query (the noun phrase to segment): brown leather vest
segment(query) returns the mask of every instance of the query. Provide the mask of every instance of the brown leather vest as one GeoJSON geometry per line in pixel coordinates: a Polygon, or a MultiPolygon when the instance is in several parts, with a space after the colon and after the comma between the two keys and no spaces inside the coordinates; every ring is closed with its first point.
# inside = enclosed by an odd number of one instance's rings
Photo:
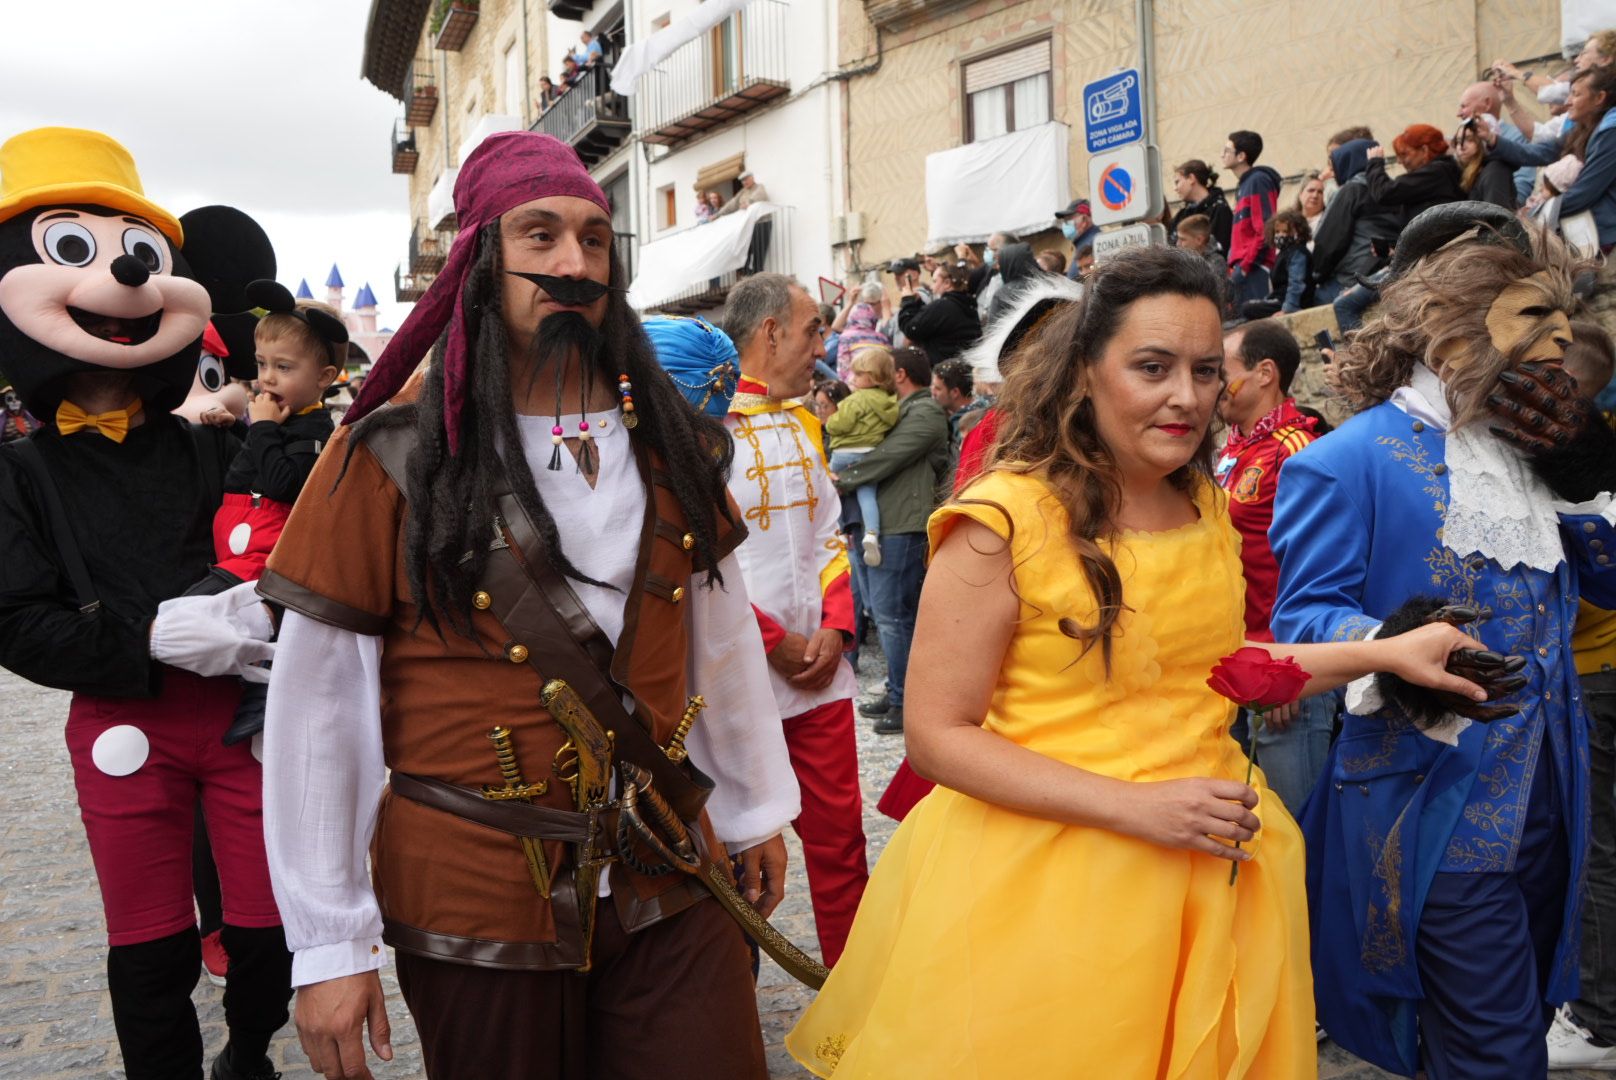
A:
{"type": "MultiPolygon", "coordinates": [[[[535,890],[519,838],[388,792],[382,797],[372,848],[373,878],[388,943],[403,951],[483,966],[545,970],[576,967],[582,957],[573,887],[574,847],[561,841],[541,841],[554,884],[550,902],[535,890]]],[[[380,676],[384,757],[389,769],[476,789],[503,784],[489,732],[496,724],[508,727],[524,783],[550,785],[533,803],[572,810],[572,794],[553,769],[566,735],[539,701],[541,678],[494,615],[484,609],[473,612],[474,641],[447,629],[441,638],[417,620],[405,583],[402,521],[399,530],[396,615],[385,632],[380,676]]],[[[666,746],[687,705],[688,604],[694,540],[660,461],[635,443],[642,479],[648,488],[634,577],[610,671],[613,680],[633,696],[633,711],[659,745],[666,746]]],[[[707,895],[693,879],[679,873],[649,878],[617,862],[609,870],[612,901],[622,923],[631,932],[674,914],[707,895]]],[[[396,479],[400,447],[370,444],[414,437],[410,429],[379,430],[365,444],[396,479]]],[[[736,530],[715,513],[721,551],[732,547],[736,530]]],[[[699,826],[711,853],[724,855],[703,811],[699,826]]],[[[543,559],[543,552],[529,551],[522,558],[543,559]]]]}

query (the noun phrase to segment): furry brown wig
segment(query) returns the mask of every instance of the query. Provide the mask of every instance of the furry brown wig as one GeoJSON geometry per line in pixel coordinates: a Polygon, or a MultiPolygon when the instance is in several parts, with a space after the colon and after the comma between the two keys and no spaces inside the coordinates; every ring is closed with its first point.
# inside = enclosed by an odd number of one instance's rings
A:
{"type": "Polygon", "coordinates": [[[1505,243],[1454,242],[1421,260],[1382,290],[1381,300],[1362,327],[1348,336],[1345,354],[1331,367],[1330,383],[1358,412],[1385,401],[1399,388],[1407,384],[1417,363],[1424,362],[1443,379],[1454,430],[1487,414],[1486,399],[1501,372],[1519,362],[1538,342],[1541,334],[1522,340],[1506,356],[1495,347],[1485,322],[1492,304],[1505,287],[1542,273],[1543,305],[1569,313],[1573,310],[1573,280],[1583,266],[1557,237],[1539,229],[1531,233],[1530,256],[1505,243]]]}

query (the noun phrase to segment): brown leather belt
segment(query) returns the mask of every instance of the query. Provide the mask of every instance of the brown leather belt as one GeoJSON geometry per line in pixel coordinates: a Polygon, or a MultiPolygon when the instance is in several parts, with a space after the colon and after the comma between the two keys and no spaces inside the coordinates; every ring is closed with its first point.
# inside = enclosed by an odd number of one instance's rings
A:
{"type": "Polygon", "coordinates": [[[589,814],[506,800],[492,800],[485,798],[476,790],[456,785],[438,779],[394,771],[389,782],[394,793],[416,802],[480,825],[521,837],[583,844],[590,838],[591,820],[589,814]]]}

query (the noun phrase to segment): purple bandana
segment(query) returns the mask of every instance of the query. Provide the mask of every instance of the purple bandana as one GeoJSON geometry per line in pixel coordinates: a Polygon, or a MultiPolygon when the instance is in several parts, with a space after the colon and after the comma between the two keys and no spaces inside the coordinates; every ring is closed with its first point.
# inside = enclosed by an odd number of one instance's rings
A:
{"type": "Polygon", "coordinates": [[[609,214],[611,208],[600,186],[591,178],[574,150],[554,137],[530,132],[506,132],[490,135],[465,159],[455,183],[454,200],[459,230],[446,265],[379,356],[359,396],[344,416],[344,424],[352,423],[391,399],[402,387],[447,327],[449,333],[444,358],[446,436],[450,453],[457,453],[468,360],[468,346],[462,299],[465,282],[476,253],[478,235],[482,227],[518,205],[550,196],[571,196],[589,200],[609,214]]]}

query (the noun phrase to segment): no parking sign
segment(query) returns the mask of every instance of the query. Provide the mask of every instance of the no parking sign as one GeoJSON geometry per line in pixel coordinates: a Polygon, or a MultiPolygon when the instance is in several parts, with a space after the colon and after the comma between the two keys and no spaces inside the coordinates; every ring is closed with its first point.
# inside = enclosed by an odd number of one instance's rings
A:
{"type": "Polygon", "coordinates": [[[1092,156],[1089,161],[1089,187],[1091,194],[1092,220],[1097,225],[1119,224],[1159,216],[1162,211],[1161,194],[1154,182],[1159,170],[1154,147],[1137,143],[1092,156]]]}

